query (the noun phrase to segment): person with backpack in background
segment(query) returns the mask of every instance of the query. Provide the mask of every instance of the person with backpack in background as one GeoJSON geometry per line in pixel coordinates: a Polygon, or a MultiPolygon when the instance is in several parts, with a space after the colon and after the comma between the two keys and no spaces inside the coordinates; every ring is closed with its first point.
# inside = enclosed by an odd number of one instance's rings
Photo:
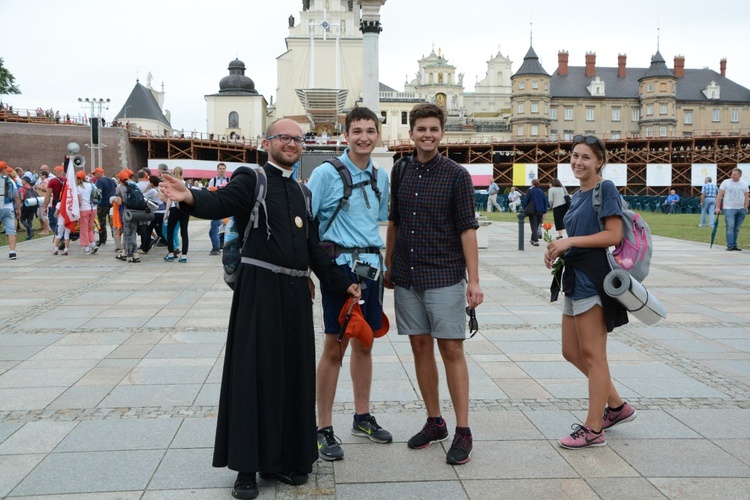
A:
{"type": "Polygon", "coordinates": [[[290,119],[281,119],[269,124],[261,146],[268,152],[268,163],[257,172],[241,168],[234,172],[231,180],[224,188],[214,191],[189,189],[180,178],[164,175],[161,190],[187,214],[211,220],[232,216],[239,224],[238,232],[242,235],[254,209],[259,212],[242,247],[242,257],[234,284],[220,395],[213,461],[213,467],[225,467],[238,472],[232,493],[235,498],[256,498],[259,493],[256,474],[291,485],[305,484],[318,457],[315,416],[315,348],[313,324],[312,292],[309,281],[310,268],[328,289],[359,299],[361,295],[358,285],[343,273],[321,248],[316,225],[311,216],[305,188],[292,178],[293,167],[301,156],[304,138],[299,124],[290,119]],[[267,194],[261,207],[256,207],[258,179],[262,175],[266,180],[267,194]]]}
{"type": "Polygon", "coordinates": [[[8,170],[12,170],[5,161],[0,161],[0,189],[3,195],[0,198],[3,204],[0,210],[0,219],[3,223],[5,234],[7,235],[9,248],[9,259],[14,261],[17,257],[16,250],[17,231],[16,233],[16,219],[21,215],[20,196],[17,187],[10,177],[8,170]]]}
{"type": "MultiPolygon", "coordinates": [[[[601,172],[607,162],[607,151],[602,141],[593,135],[576,135],[573,139],[573,150],[571,154],[571,168],[581,187],[572,197],[571,205],[564,218],[564,224],[569,237],[548,242],[544,258],[546,267],[559,266],[556,259],[562,259],[562,269],[553,277],[565,294],[562,311],[562,356],[588,377],[589,407],[585,423],[572,425],[573,432],[559,440],[560,446],[571,449],[606,445],[605,429],[635,419],[636,411],[631,405],[623,401],[616,389],[611,378],[606,352],[608,332],[628,322],[627,310],[603,291],[604,279],[611,269],[607,255],[608,248],[620,244],[623,239],[623,229],[621,199],[616,187],[611,181],[603,181],[601,172]],[[600,181],[602,202],[599,209],[594,208],[592,197],[600,181]],[[599,220],[604,220],[603,230],[599,220]]],[[[552,301],[558,299],[553,292],[552,301]]]]}
{"type": "Polygon", "coordinates": [[[122,208],[120,215],[122,227],[122,253],[118,253],[115,258],[122,261],[126,261],[132,263],[139,263],[140,260],[136,253],[137,243],[137,239],[138,221],[132,220],[125,220],[123,214],[125,209],[138,209],[135,203],[139,202],[138,201],[134,191],[140,192],[140,199],[145,203],[142,193],[133,179],[133,171],[126,169],[118,173],[118,178],[119,184],[116,189],[115,195],[110,202],[119,204],[122,208]]]}
{"type": "MultiPolygon", "coordinates": [[[[176,259],[181,263],[186,263],[189,246],[188,225],[190,216],[181,210],[177,204],[168,200],[164,218],[167,222],[167,244],[168,252],[164,259],[166,261],[173,261],[176,259]],[[176,248],[174,234],[178,222],[180,227],[180,234],[182,253],[176,248]]],[[[171,177],[180,181],[189,189],[192,187],[183,179],[183,168],[178,166],[174,168],[171,177]]]]}
{"type": "Polygon", "coordinates": [[[531,244],[534,246],[539,246],[538,240],[541,235],[541,227],[544,217],[548,210],[548,200],[540,186],[539,180],[535,178],[531,180],[531,186],[526,195],[523,202],[524,211],[529,218],[529,222],[531,231],[531,244]]]}
{"type": "Polygon", "coordinates": [[[27,173],[22,178],[22,186],[20,190],[20,202],[21,208],[19,221],[23,225],[27,232],[27,240],[31,240],[34,236],[34,231],[33,222],[35,213],[39,207],[38,200],[38,194],[34,188],[33,188],[31,175],[27,173]]]}
{"type": "MultiPolygon", "coordinates": [[[[96,216],[96,206],[92,198],[92,193],[94,193],[95,186],[86,180],[86,174],[83,170],[76,172],[76,189],[79,200],[80,211],[79,228],[79,244],[87,256],[96,253],[98,249],[95,243],[94,226],[94,220],[96,216]]],[[[101,194],[98,189],[96,193],[101,194]]]]}
{"type": "MultiPolygon", "coordinates": [[[[101,199],[97,207],[97,217],[99,224],[99,238],[96,246],[106,245],[108,238],[108,227],[114,236],[112,205],[110,200],[115,194],[116,184],[114,179],[106,176],[103,169],[96,167],[93,174],[95,184],[101,193],[101,199]]],[[[114,238],[116,245],[115,251],[119,250],[119,238],[114,238]]]]}
{"type": "MultiPolygon", "coordinates": [[[[220,255],[223,244],[223,235],[220,235],[219,231],[222,221],[220,220],[212,220],[210,225],[209,236],[212,246],[210,253],[211,256],[220,255]]],[[[208,190],[213,191],[222,188],[229,182],[229,178],[226,175],[227,166],[223,163],[219,163],[217,166],[217,175],[208,181],[208,190]]]]}
{"type": "MultiPolygon", "coordinates": [[[[384,272],[381,250],[383,243],[379,233],[379,222],[388,220],[388,175],[373,163],[371,155],[379,140],[379,120],[376,114],[366,107],[356,107],[346,115],[344,136],[349,146],[340,157],[330,159],[314,170],[307,185],[312,193],[312,214],[318,221],[320,238],[332,259],[347,276],[365,283],[362,292],[363,303],[361,307],[364,318],[374,333],[382,328],[382,281],[358,277],[353,272],[355,262],[360,261],[377,270],[384,272]]],[[[332,425],[332,410],[343,355],[348,346],[352,346],[350,367],[354,396],[354,412],[351,434],[382,444],[392,442],[392,435],[380,426],[370,411],[370,391],[372,383],[372,343],[368,347],[358,339],[338,338],[341,327],[339,316],[346,299],[336,291],[321,285],[325,336],[322,354],[317,367],[318,450],[320,458],[330,461],[343,459],[344,453],[336,439],[332,425]]]]}
{"type": "Polygon", "coordinates": [[[62,190],[65,179],[65,171],[62,165],[54,166],[53,172],[53,176],[48,180],[43,209],[48,214],[49,226],[52,232],[56,234],[57,223],[57,219],[55,215],[57,205],[61,199],[62,190]]]}

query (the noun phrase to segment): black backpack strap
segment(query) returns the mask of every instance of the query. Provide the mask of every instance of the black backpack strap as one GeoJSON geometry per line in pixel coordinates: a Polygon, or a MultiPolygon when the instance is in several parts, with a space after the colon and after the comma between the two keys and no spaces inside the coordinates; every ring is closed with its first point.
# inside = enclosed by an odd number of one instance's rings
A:
{"type": "Polygon", "coordinates": [[[351,174],[345,164],[339,158],[332,157],[325,161],[331,164],[337,171],[342,179],[343,185],[343,196],[334,212],[323,231],[324,234],[328,230],[342,208],[348,204],[348,201],[352,194],[353,190],[351,174]]]}

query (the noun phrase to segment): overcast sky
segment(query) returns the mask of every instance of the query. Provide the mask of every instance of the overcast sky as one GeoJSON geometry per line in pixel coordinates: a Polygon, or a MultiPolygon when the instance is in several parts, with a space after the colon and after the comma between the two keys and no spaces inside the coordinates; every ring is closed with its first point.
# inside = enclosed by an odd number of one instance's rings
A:
{"type": "MultiPolygon", "coordinates": [[[[155,88],[165,85],[165,108],[171,111],[173,128],[206,131],[206,95],[217,92],[220,79],[228,74],[227,64],[236,57],[244,61],[258,91],[269,100],[276,90],[276,58],[286,50],[285,41],[290,13],[299,21],[300,0],[154,0],[104,1],[82,0],[0,0],[0,19],[4,20],[0,54],[23,94],[0,98],[16,108],[50,108],[74,115],[87,112],[76,102],[79,97],[112,99],[104,118],[111,120],[119,112],[139,77],[143,84],[150,70],[155,88]]],[[[541,0],[534,2],[503,2],[496,0],[388,0],[381,10],[383,31],[380,37],[380,81],[401,91],[406,77],[414,79],[418,59],[437,49],[464,75],[465,91],[473,91],[475,81],[485,76],[487,60],[499,51],[512,60],[515,73],[529,47],[529,24],[533,22],[533,46],[548,74],[556,70],[558,50],[568,50],[571,66],[583,66],[586,51],[596,51],[598,66],[617,66],[617,53],[626,53],[628,67],[647,67],[660,39],[660,51],[672,69],[674,55],[684,54],[686,68],[708,67],[718,72],[720,58],[727,57],[727,77],[750,88],[750,58],[747,54],[750,13],[746,0],[683,0],[612,2],[541,0]]]]}

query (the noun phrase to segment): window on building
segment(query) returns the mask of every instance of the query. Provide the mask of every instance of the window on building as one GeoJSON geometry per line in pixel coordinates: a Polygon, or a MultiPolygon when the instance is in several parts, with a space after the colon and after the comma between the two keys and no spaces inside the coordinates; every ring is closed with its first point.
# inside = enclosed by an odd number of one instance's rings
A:
{"type": "Polygon", "coordinates": [[[544,104],[544,114],[547,115],[548,113],[548,105],[546,104],[544,104]]]}
{"type": "Polygon", "coordinates": [[[740,122],[739,121],[739,109],[732,109],[731,114],[731,122],[734,123],[740,122]]]}
{"type": "Polygon", "coordinates": [[[402,112],[401,113],[401,124],[403,125],[407,125],[408,123],[408,112],[404,111],[402,112]]]}
{"type": "Polygon", "coordinates": [[[684,111],[684,124],[690,125],[691,123],[692,125],[692,112],[691,110],[688,110],[684,111]]]}
{"type": "Polygon", "coordinates": [[[611,139],[615,140],[617,139],[621,139],[621,132],[619,131],[611,131],[610,135],[611,139]]]}
{"type": "Polygon", "coordinates": [[[550,133],[550,140],[555,141],[557,140],[557,132],[556,130],[552,130],[550,133]]]}
{"type": "Polygon", "coordinates": [[[720,110],[719,108],[715,108],[713,111],[712,121],[715,122],[720,122],[720,110]]]}
{"type": "Polygon", "coordinates": [[[659,131],[660,138],[661,137],[666,137],[667,135],[667,127],[665,126],[660,126],[659,131]]]}
{"type": "Polygon", "coordinates": [[[238,113],[233,111],[229,113],[228,120],[228,128],[233,129],[238,129],[239,127],[239,117],[238,113]]]}
{"type": "Polygon", "coordinates": [[[647,92],[653,92],[654,88],[653,84],[648,84],[647,87],[647,92]]]}
{"type": "Polygon", "coordinates": [[[520,90],[524,90],[525,88],[525,82],[521,81],[518,84],[519,91],[520,90]]]}
{"type": "Polygon", "coordinates": [[[532,102],[531,105],[531,113],[537,113],[539,112],[538,107],[539,107],[537,102],[532,102]]]}
{"type": "Polygon", "coordinates": [[[520,125],[522,126],[518,126],[517,131],[517,135],[519,136],[523,136],[524,134],[524,126],[520,125]]]}
{"type": "Polygon", "coordinates": [[[665,105],[661,105],[660,108],[660,114],[662,115],[666,115],[667,113],[667,106],[665,105]]]}
{"type": "Polygon", "coordinates": [[[551,110],[550,108],[550,117],[552,120],[556,120],[557,118],[557,110],[556,108],[552,108],[551,110]]]}
{"type": "Polygon", "coordinates": [[[564,120],[568,121],[572,121],[573,119],[573,109],[571,108],[565,108],[564,115],[564,120]]]}
{"type": "Polygon", "coordinates": [[[649,105],[646,109],[646,115],[648,116],[652,116],[653,114],[653,106],[649,105]]]}
{"type": "Polygon", "coordinates": [[[384,126],[387,122],[387,112],[385,111],[381,111],[381,116],[383,117],[382,122],[382,123],[384,126]]]}
{"type": "Polygon", "coordinates": [[[587,108],[586,111],[586,121],[594,121],[594,109],[592,108],[587,108]]]}
{"type": "Polygon", "coordinates": [[[549,87],[548,83],[546,82],[545,82],[543,87],[544,91],[548,91],[549,87]]]}
{"type": "Polygon", "coordinates": [[[518,106],[518,113],[521,114],[525,113],[525,104],[523,103],[519,103],[518,106]]]}
{"type": "Polygon", "coordinates": [[[619,122],[620,120],[620,109],[618,108],[614,108],[616,109],[612,109],[612,121],[615,122],[619,122]]]}
{"type": "Polygon", "coordinates": [[[531,125],[531,135],[534,136],[538,136],[539,134],[539,129],[538,125],[531,125]]]}
{"type": "Polygon", "coordinates": [[[646,127],[645,131],[646,133],[646,137],[652,137],[653,135],[653,127],[646,127]]]}
{"type": "Polygon", "coordinates": [[[564,135],[564,139],[565,141],[569,141],[573,139],[574,133],[575,132],[566,130],[563,134],[564,135]]]}
{"type": "Polygon", "coordinates": [[[538,81],[532,81],[532,89],[537,90],[539,87],[538,81]]]}
{"type": "Polygon", "coordinates": [[[640,119],[640,109],[637,108],[632,110],[632,121],[634,122],[638,122],[640,119]]]}

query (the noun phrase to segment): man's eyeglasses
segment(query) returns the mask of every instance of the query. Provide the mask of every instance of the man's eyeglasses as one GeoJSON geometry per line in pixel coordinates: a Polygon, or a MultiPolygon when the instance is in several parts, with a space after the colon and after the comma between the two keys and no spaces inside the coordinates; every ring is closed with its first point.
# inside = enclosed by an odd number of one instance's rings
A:
{"type": "Polygon", "coordinates": [[[268,140],[277,139],[283,144],[290,144],[293,140],[296,145],[302,145],[304,142],[304,137],[296,136],[292,136],[285,134],[278,134],[276,135],[272,135],[265,138],[268,140]]]}
{"type": "Polygon", "coordinates": [[[476,317],[476,313],[475,309],[470,308],[466,307],[465,311],[469,319],[468,325],[470,334],[471,334],[469,338],[473,338],[473,337],[478,331],[478,321],[476,317]]]}
{"type": "Polygon", "coordinates": [[[599,138],[595,136],[591,135],[577,135],[573,137],[573,141],[572,145],[574,146],[582,142],[590,146],[597,145],[604,150],[604,147],[599,138]]]}

